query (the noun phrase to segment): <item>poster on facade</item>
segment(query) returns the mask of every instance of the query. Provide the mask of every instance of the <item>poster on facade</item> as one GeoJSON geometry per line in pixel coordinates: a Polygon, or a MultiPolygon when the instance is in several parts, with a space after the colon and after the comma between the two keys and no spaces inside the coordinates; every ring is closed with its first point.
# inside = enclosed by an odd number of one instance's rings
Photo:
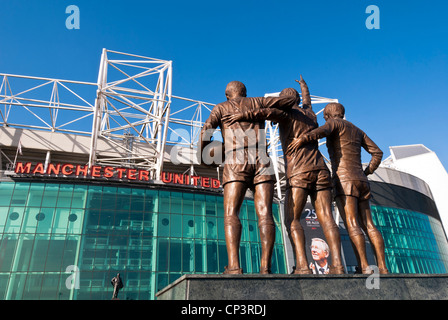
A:
{"type": "Polygon", "coordinates": [[[331,260],[331,253],[322,229],[317,217],[315,210],[309,201],[307,202],[301,216],[301,220],[300,221],[305,233],[306,245],[306,253],[310,268],[314,274],[328,274],[331,260]]]}

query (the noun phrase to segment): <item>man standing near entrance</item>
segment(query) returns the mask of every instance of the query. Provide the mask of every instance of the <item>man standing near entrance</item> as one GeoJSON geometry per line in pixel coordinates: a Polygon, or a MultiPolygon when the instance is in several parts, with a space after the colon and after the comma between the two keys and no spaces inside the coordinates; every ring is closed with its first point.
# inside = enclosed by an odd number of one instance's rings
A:
{"type": "Polygon", "coordinates": [[[238,81],[232,81],[227,85],[225,93],[227,100],[215,106],[201,131],[199,153],[201,163],[210,164],[210,156],[219,161],[208,147],[209,139],[216,128],[220,126],[225,148],[225,161],[223,173],[224,203],[224,223],[226,243],[228,258],[228,264],[225,268],[224,274],[243,274],[239,260],[239,252],[242,228],[239,216],[239,212],[248,187],[254,192],[254,202],[257,215],[262,251],[260,266],[260,274],[267,274],[271,272],[271,265],[272,255],[275,238],[275,227],[272,215],[272,207],[275,177],[271,163],[266,151],[265,126],[265,121],[230,123],[222,118],[225,116],[240,112],[250,111],[262,108],[291,108],[295,103],[296,98],[292,96],[281,97],[247,97],[245,85],[238,81]]]}

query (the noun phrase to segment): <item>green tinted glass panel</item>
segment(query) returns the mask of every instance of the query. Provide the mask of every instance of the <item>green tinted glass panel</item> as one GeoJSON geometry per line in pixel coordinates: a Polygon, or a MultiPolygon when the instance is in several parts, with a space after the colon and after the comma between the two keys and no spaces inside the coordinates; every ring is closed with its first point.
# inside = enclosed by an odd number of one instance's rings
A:
{"type": "Polygon", "coordinates": [[[8,215],[9,207],[0,207],[0,233],[3,232],[6,222],[8,215]]]}
{"type": "Polygon", "coordinates": [[[159,194],[158,203],[159,201],[158,212],[160,212],[166,213],[170,212],[170,192],[168,191],[160,191],[159,194]]]}
{"type": "Polygon", "coordinates": [[[104,211],[112,211],[116,209],[117,192],[117,188],[115,187],[103,187],[103,191],[101,197],[101,209],[104,211]]]}
{"type": "Polygon", "coordinates": [[[9,210],[8,215],[6,222],[5,229],[4,233],[19,233],[22,223],[24,216],[25,207],[16,207],[11,206],[9,210]]]}
{"type": "Polygon", "coordinates": [[[157,212],[157,203],[159,195],[159,192],[156,190],[148,189],[146,190],[145,191],[145,211],[148,212],[157,212]]]}
{"type": "Polygon", "coordinates": [[[61,184],[59,190],[58,197],[56,205],[57,207],[66,208],[71,207],[72,198],[73,194],[73,185],[69,185],[61,184]]]}
{"type": "Polygon", "coordinates": [[[183,192],[183,213],[186,214],[194,214],[194,194],[185,192],[184,194],[183,192]]]}
{"type": "Polygon", "coordinates": [[[69,208],[56,208],[54,214],[54,220],[52,228],[52,232],[55,233],[67,233],[67,227],[69,222],[69,218],[71,211],[69,208]]]}
{"type": "Polygon", "coordinates": [[[181,214],[183,212],[182,207],[182,194],[177,192],[171,192],[170,196],[171,198],[171,203],[170,212],[173,213],[177,213],[181,214]]]}
{"type": "Polygon", "coordinates": [[[182,237],[185,238],[193,238],[194,236],[194,216],[192,215],[183,215],[182,218],[182,237]]]}
{"type": "Polygon", "coordinates": [[[86,205],[87,194],[88,186],[84,185],[75,185],[73,191],[73,195],[71,205],[72,208],[84,208],[86,205]]]}
{"type": "Polygon", "coordinates": [[[2,182],[0,184],[0,206],[10,206],[11,204],[11,196],[12,196],[15,184],[14,183],[2,182]]]}
{"type": "MultiPolygon", "coordinates": [[[[186,273],[221,273],[227,263],[227,252],[225,243],[223,198],[219,195],[140,188],[122,187],[118,185],[79,184],[42,182],[22,183],[2,183],[0,187],[0,218],[0,272],[8,272],[10,280],[0,292],[7,299],[110,299],[111,292],[110,279],[120,271],[125,281],[126,291],[122,298],[135,299],[154,299],[155,292],[186,273]],[[66,279],[75,275],[74,270],[83,273],[76,283],[73,277],[69,285],[79,284],[79,289],[66,288],[66,279]]],[[[243,233],[241,253],[241,264],[246,273],[258,272],[259,250],[257,221],[252,200],[244,200],[240,215],[243,233]],[[258,250],[256,256],[252,256],[254,248],[258,250]]],[[[275,266],[281,273],[286,268],[281,244],[275,251],[275,266]]]]}
{"type": "Polygon", "coordinates": [[[445,273],[448,268],[447,239],[436,231],[441,225],[440,221],[421,213],[403,209],[372,206],[372,216],[384,238],[387,264],[391,272],[396,273],[445,273]]]}
{"type": "Polygon", "coordinates": [[[216,218],[212,217],[207,217],[206,220],[206,224],[205,224],[207,232],[206,231],[206,235],[207,239],[211,239],[215,240],[218,239],[217,229],[217,225],[216,218]]]}
{"type": "Polygon", "coordinates": [[[201,194],[194,194],[194,214],[197,215],[204,215],[205,213],[205,195],[201,194]]]}
{"type": "Polygon", "coordinates": [[[182,215],[178,214],[170,214],[170,236],[173,237],[179,238],[182,237],[182,215]]]}
{"type": "Polygon", "coordinates": [[[256,215],[255,206],[253,202],[254,201],[247,201],[247,215],[248,215],[247,219],[251,220],[255,220],[257,219],[256,215]]]}
{"type": "Polygon", "coordinates": [[[18,243],[18,235],[14,234],[6,235],[7,234],[3,235],[3,236],[1,240],[0,249],[2,253],[2,258],[0,261],[0,272],[10,272],[12,269],[13,263],[15,260],[16,247],[18,243]]]}
{"type": "Polygon", "coordinates": [[[131,198],[131,203],[130,210],[140,212],[144,210],[145,206],[145,190],[143,189],[134,189],[136,188],[132,189],[131,198]]]}
{"type": "Polygon", "coordinates": [[[40,212],[40,208],[28,207],[27,207],[24,212],[24,219],[21,228],[21,232],[24,233],[35,233],[38,220],[44,219],[44,214],[40,212]]]}
{"type": "Polygon", "coordinates": [[[11,200],[11,205],[19,206],[23,206],[27,205],[28,194],[29,194],[30,183],[16,183],[13,194],[11,200]]]}
{"type": "Polygon", "coordinates": [[[102,193],[102,189],[104,189],[100,186],[89,186],[88,189],[86,208],[101,208],[102,193]]]}
{"type": "Polygon", "coordinates": [[[45,184],[41,183],[32,183],[30,187],[28,199],[28,206],[40,207],[42,203],[45,186],[45,184]]]}
{"type": "Polygon", "coordinates": [[[43,195],[42,204],[43,207],[55,207],[58,200],[59,184],[46,184],[43,195]]]}
{"type": "Polygon", "coordinates": [[[158,236],[162,236],[169,237],[170,233],[170,215],[168,214],[159,214],[158,221],[158,227],[157,232],[158,230],[158,236]]]}

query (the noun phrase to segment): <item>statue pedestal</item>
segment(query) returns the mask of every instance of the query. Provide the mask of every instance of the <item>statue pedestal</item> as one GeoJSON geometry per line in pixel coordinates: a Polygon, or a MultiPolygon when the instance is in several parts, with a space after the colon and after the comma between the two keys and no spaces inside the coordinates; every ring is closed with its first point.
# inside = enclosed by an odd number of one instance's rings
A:
{"type": "Polygon", "coordinates": [[[163,289],[156,294],[157,300],[437,300],[448,299],[448,274],[415,274],[361,275],[265,275],[249,274],[247,275],[185,275],[163,289]]]}

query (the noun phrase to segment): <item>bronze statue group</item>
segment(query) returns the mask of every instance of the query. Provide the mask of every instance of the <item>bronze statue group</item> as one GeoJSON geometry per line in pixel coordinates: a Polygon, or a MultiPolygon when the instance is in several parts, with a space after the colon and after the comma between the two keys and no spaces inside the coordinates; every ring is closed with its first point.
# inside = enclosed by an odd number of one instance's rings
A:
{"type": "Polygon", "coordinates": [[[278,97],[247,97],[245,85],[238,81],[232,81],[227,85],[225,93],[227,100],[215,106],[212,110],[202,129],[198,154],[202,163],[209,143],[209,133],[219,127],[223,137],[226,159],[223,170],[222,181],[224,192],[224,224],[228,263],[223,274],[243,274],[239,259],[239,252],[242,229],[239,212],[248,187],[253,191],[262,251],[260,266],[260,274],[271,274],[271,265],[275,236],[275,228],[272,211],[275,177],[269,160],[265,161],[266,150],[259,146],[253,151],[249,143],[238,144],[235,132],[255,132],[258,143],[265,126],[265,119],[279,124],[279,133],[286,165],[285,224],[294,251],[295,261],[294,274],[311,274],[305,251],[305,234],[299,220],[309,195],[331,251],[330,274],[345,274],[341,256],[341,243],[339,231],[332,214],[332,202],[335,201],[348,232],[358,263],[358,273],[369,274],[373,272],[367,261],[365,238],[364,234],[368,236],[374,250],[380,274],[388,273],[385,261],[384,240],[372,221],[369,201],[370,191],[367,175],[372,174],[380,164],[383,154],[376,144],[361,130],[345,119],[345,109],[341,103],[329,103],[324,110],[325,124],[319,127],[316,116],[312,109],[310,93],[306,83],[301,76],[299,82],[302,94],[302,106],[300,106],[300,96],[295,88],[283,89],[278,97]],[[330,172],[318,147],[318,140],[325,137],[331,164],[330,172]],[[371,154],[371,161],[364,169],[361,160],[361,148],[371,154]],[[227,161],[235,158],[238,153],[240,161],[227,161]]]}

